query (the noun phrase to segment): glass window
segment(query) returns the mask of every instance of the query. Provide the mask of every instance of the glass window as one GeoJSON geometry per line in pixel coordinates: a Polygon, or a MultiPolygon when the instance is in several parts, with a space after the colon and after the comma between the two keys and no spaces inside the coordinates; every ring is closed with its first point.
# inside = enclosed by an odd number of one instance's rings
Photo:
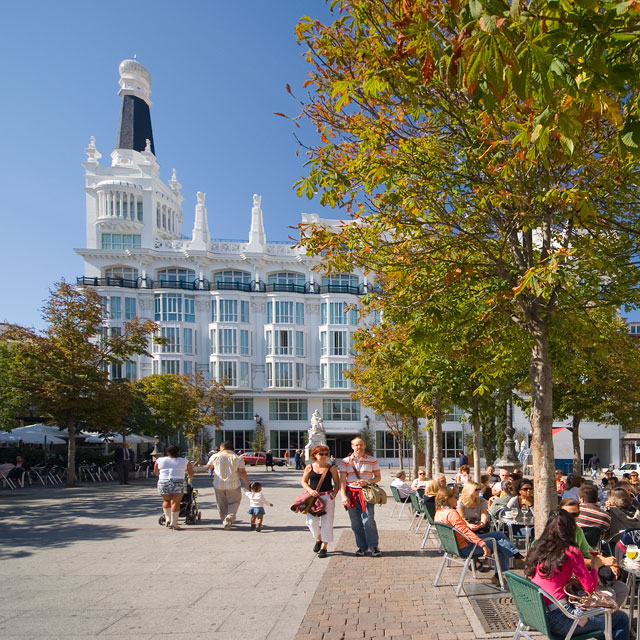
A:
{"type": "Polygon", "coordinates": [[[305,399],[269,399],[269,420],[295,421],[306,421],[308,418],[308,401],[305,399]]]}
{"type": "Polygon", "coordinates": [[[185,360],[184,362],[183,360],[183,373],[188,375],[192,375],[193,371],[193,362],[189,360],[185,360]]]}
{"type": "Polygon", "coordinates": [[[219,302],[219,322],[238,322],[237,304],[237,300],[220,299],[219,302]]]}
{"type": "Polygon", "coordinates": [[[245,284],[249,284],[251,281],[251,274],[245,271],[229,270],[215,272],[213,276],[215,282],[219,283],[232,284],[238,283],[245,284]]]}
{"type": "MultiPolygon", "coordinates": [[[[398,459],[398,443],[391,433],[387,431],[376,431],[376,456],[379,458],[385,457],[398,459]]],[[[402,447],[403,457],[410,457],[412,454],[410,441],[404,440],[402,443],[402,447]]]]}
{"type": "Polygon", "coordinates": [[[253,399],[247,398],[240,399],[236,398],[231,400],[231,404],[225,411],[224,420],[253,420],[254,411],[253,406],[253,399]]]}
{"type": "Polygon", "coordinates": [[[266,306],[267,316],[267,321],[266,319],[267,324],[271,324],[273,321],[273,303],[272,301],[268,301],[266,306]]]}
{"type": "Polygon", "coordinates": [[[356,400],[338,399],[323,399],[323,419],[326,421],[360,421],[360,402],[356,400]]]}
{"type": "Polygon", "coordinates": [[[153,374],[171,374],[180,375],[180,360],[170,360],[165,359],[161,360],[153,360],[153,374]]]}
{"type": "Polygon", "coordinates": [[[304,357],[304,332],[300,331],[296,331],[296,352],[295,356],[304,357]]]}
{"type": "Polygon", "coordinates": [[[217,301],[218,300],[214,299],[211,302],[211,322],[216,322],[217,320],[217,301]]]}
{"type": "Polygon", "coordinates": [[[248,330],[240,330],[240,352],[239,350],[240,355],[249,355],[249,334],[248,330]]]}
{"type": "Polygon", "coordinates": [[[236,329],[219,329],[218,334],[218,353],[223,354],[237,354],[236,329]]]}
{"type": "Polygon", "coordinates": [[[347,355],[347,331],[329,331],[330,343],[329,354],[332,355],[343,356],[347,355]]]}
{"type": "Polygon", "coordinates": [[[113,267],[105,269],[104,275],[108,278],[119,278],[131,280],[137,280],[138,276],[138,269],[131,267],[113,267]]]}
{"type": "Polygon", "coordinates": [[[193,330],[190,328],[183,328],[183,352],[186,354],[193,354],[193,330]]]}
{"type": "Polygon", "coordinates": [[[125,319],[129,320],[132,319],[136,316],[136,298],[125,297],[125,319]]]}
{"type": "Polygon", "coordinates": [[[268,284],[272,285],[275,284],[289,285],[289,284],[305,286],[305,278],[304,274],[297,273],[293,272],[281,272],[277,273],[268,275],[268,284]]]}
{"type": "Polygon", "coordinates": [[[166,344],[160,345],[160,353],[180,353],[180,329],[172,327],[162,327],[159,335],[167,341],[166,344]]]}
{"type": "Polygon", "coordinates": [[[229,430],[225,429],[223,430],[215,431],[215,442],[218,447],[223,441],[230,441],[233,445],[234,451],[244,451],[251,450],[251,442],[255,440],[255,432],[251,430],[229,430]]]}
{"type": "Polygon", "coordinates": [[[141,236],[134,234],[126,234],[102,233],[101,240],[102,249],[111,249],[118,250],[136,248],[141,248],[141,236]]]}
{"type": "Polygon", "coordinates": [[[131,380],[137,380],[137,363],[132,361],[125,362],[125,378],[131,380]]]}
{"type": "Polygon", "coordinates": [[[443,436],[443,457],[456,458],[457,452],[463,450],[463,434],[461,430],[459,431],[443,431],[442,438],[443,436]]]}
{"type": "Polygon", "coordinates": [[[274,333],[274,351],[275,355],[292,355],[293,351],[292,338],[292,330],[276,330],[274,333]]]}
{"type": "Polygon", "coordinates": [[[275,456],[283,457],[285,450],[289,452],[292,458],[295,451],[306,447],[308,432],[304,431],[270,430],[270,442],[272,450],[275,456]]]}
{"type": "Polygon", "coordinates": [[[449,408],[449,412],[444,415],[443,419],[445,422],[449,421],[456,422],[460,422],[465,415],[464,410],[454,406],[449,408]]]}
{"type": "Polygon", "coordinates": [[[294,307],[293,302],[287,301],[275,301],[275,323],[293,323],[294,317],[294,307]]]}
{"type": "Polygon", "coordinates": [[[237,362],[222,361],[218,361],[218,375],[217,380],[224,383],[229,386],[237,386],[237,362]]]}
{"type": "Polygon", "coordinates": [[[157,271],[157,279],[170,282],[178,282],[191,283],[195,282],[196,276],[194,270],[179,268],[170,268],[157,271]]]}
{"type": "Polygon", "coordinates": [[[184,307],[185,305],[184,314],[184,322],[195,322],[195,296],[184,296],[184,307]]]}
{"type": "Polygon", "coordinates": [[[321,324],[326,326],[327,322],[327,304],[328,303],[325,302],[321,303],[321,324]]]}
{"type": "Polygon", "coordinates": [[[296,324],[304,324],[304,303],[295,302],[295,308],[296,318],[295,320],[296,324]]]}
{"type": "Polygon", "coordinates": [[[112,319],[121,319],[122,314],[121,307],[121,297],[110,297],[110,315],[112,319]]]}
{"type": "Polygon", "coordinates": [[[155,321],[182,321],[182,294],[155,294],[155,321]]]}
{"type": "Polygon", "coordinates": [[[275,382],[275,387],[293,387],[293,363],[289,362],[274,362],[275,382]]]}
{"type": "Polygon", "coordinates": [[[266,331],[265,338],[266,355],[272,355],[273,353],[273,335],[272,331],[266,331]]]}
{"type": "Polygon", "coordinates": [[[331,274],[333,275],[323,276],[322,279],[322,286],[334,286],[357,287],[359,286],[359,280],[358,276],[351,274],[331,274]]]}
{"type": "Polygon", "coordinates": [[[239,366],[239,382],[238,387],[249,388],[249,363],[240,361],[239,366]]]}
{"type": "Polygon", "coordinates": [[[137,217],[138,221],[143,221],[143,204],[142,200],[137,198],[136,200],[137,212],[137,217]]]}
{"type": "Polygon", "coordinates": [[[305,367],[303,363],[296,363],[296,387],[305,387],[305,380],[304,367],[305,367]]]}
{"type": "Polygon", "coordinates": [[[240,322],[244,323],[248,323],[249,321],[249,302],[247,301],[241,301],[241,303],[240,322]]]}
{"type": "Polygon", "coordinates": [[[210,332],[210,353],[212,354],[217,353],[217,344],[216,340],[217,334],[216,329],[211,329],[210,332]]]}

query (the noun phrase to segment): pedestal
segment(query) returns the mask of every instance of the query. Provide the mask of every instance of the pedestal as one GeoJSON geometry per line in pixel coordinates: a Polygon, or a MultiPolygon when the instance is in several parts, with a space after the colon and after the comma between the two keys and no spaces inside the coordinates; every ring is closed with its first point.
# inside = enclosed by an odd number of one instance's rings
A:
{"type": "Polygon", "coordinates": [[[307,463],[311,463],[310,455],[310,451],[316,446],[320,445],[327,446],[326,435],[324,432],[318,432],[310,435],[309,440],[305,448],[305,460],[307,463]]]}

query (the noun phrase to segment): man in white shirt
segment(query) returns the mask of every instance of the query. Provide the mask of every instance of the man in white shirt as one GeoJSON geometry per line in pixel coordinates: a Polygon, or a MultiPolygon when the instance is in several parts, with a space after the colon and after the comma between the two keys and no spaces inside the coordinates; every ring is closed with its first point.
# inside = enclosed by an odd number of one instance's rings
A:
{"type": "Polygon", "coordinates": [[[225,441],[220,446],[220,451],[211,456],[207,464],[208,468],[213,469],[214,475],[213,484],[216,496],[216,500],[224,528],[229,531],[232,527],[242,498],[241,481],[247,491],[250,488],[243,458],[234,453],[232,442],[225,441]]]}
{"type": "Polygon", "coordinates": [[[396,488],[400,497],[403,501],[407,501],[411,493],[413,492],[411,488],[406,482],[406,473],[403,471],[399,471],[395,474],[395,478],[391,481],[391,486],[396,488]]]}

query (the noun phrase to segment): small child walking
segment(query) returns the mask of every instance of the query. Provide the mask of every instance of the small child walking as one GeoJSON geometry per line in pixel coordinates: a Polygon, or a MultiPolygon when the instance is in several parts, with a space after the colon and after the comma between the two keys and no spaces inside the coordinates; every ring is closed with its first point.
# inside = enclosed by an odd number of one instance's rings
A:
{"type": "Polygon", "coordinates": [[[271,507],[275,506],[273,504],[268,502],[262,492],[262,485],[258,482],[254,482],[249,485],[249,491],[245,491],[245,494],[249,499],[250,506],[248,512],[251,516],[251,529],[260,532],[262,527],[263,517],[265,513],[264,505],[268,504],[271,507]]]}

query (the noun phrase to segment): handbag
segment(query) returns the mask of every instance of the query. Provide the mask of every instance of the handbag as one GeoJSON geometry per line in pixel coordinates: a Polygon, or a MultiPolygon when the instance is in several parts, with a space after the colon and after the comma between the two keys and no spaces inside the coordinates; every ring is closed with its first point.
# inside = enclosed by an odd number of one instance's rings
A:
{"type": "MultiPolygon", "coordinates": [[[[387,496],[385,491],[376,484],[372,483],[362,487],[363,497],[365,502],[371,504],[387,504],[387,496]]],[[[358,479],[361,479],[359,472],[352,461],[351,465],[358,479]]]]}
{"type": "Polygon", "coordinates": [[[575,607],[585,611],[590,609],[603,608],[609,609],[616,612],[619,608],[613,596],[597,587],[592,593],[587,593],[576,578],[571,578],[564,587],[564,591],[570,604],[575,607]]]}
{"type": "MultiPolygon", "coordinates": [[[[319,517],[326,514],[326,508],[324,502],[319,497],[315,497],[306,491],[296,497],[290,508],[294,512],[300,513],[305,515],[309,513],[314,516],[319,517]]],[[[329,469],[328,467],[321,476],[317,486],[321,486],[329,469]]]]}

